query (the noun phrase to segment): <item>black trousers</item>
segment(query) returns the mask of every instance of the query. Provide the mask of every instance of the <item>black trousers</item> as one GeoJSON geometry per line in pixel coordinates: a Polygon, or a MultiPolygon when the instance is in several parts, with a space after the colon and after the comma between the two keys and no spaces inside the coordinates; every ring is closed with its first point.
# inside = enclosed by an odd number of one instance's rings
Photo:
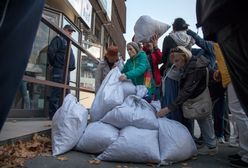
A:
{"type": "Polygon", "coordinates": [[[0,87],[0,131],[5,121],[7,116],[16,92],[23,76],[26,67],[29,59],[33,44],[41,17],[42,12],[44,5],[44,0],[24,0],[20,1],[16,0],[1,0],[0,3],[0,68],[0,80],[1,78],[0,87]]]}
{"type": "Polygon", "coordinates": [[[218,32],[218,36],[217,38],[225,59],[231,78],[234,88],[241,104],[247,115],[248,117],[248,23],[244,23],[243,25],[238,24],[234,25],[231,25],[227,26],[220,31],[218,32]]]}

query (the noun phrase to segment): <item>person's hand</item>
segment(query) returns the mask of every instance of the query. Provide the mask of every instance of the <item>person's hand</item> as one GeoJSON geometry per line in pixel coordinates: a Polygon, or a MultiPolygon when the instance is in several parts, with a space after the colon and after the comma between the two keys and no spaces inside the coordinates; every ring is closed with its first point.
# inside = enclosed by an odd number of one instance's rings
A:
{"type": "Polygon", "coordinates": [[[162,108],[156,115],[158,115],[156,116],[160,118],[163,117],[170,112],[170,109],[168,107],[164,107],[166,108],[162,108]]]}
{"type": "Polygon", "coordinates": [[[48,64],[48,70],[51,71],[52,71],[53,67],[52,65],[48,64]]]}
{"type": "Polygon", "coordinates": [[[153,47],[156,48],[157,48],[158,44],[158,36],[159,35],[155,34],[151,37],[151,42],[153,43],[153,47]]]}
{"type": "Polygon", "coordinates": [[[121,81],[127,80],[127,76],[125,74],[121,74],[121,76],[119,78],[120,82],[121,81]]]}
{"type": "Polygon", "coordinates": [[[221,81],[221,75],[219,70],[216,70],[213,75],[213,79],[218,82],[221,81]]]}

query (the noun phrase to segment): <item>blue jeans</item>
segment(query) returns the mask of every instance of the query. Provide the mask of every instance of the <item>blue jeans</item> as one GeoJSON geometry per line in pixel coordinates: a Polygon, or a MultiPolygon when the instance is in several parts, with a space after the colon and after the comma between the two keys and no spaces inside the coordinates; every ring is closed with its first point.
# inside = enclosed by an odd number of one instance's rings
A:
{"type": "Polygon", "coordinates": [[[218,137],[223,137],[224,135],[224,113],[226,109],[225,108],[225,100],[224,96],[222,96],[217,99],[215,103],[212,111],[214,119],[214,125],[215,135],[218,137]]]}
{"type": "Polygon", "coordinates": [[[213,148],[217,146],[217,143],[214,131],[212,116],[213,115],[211,115],[206,118],[202,119],[198,119],[197,121],[200,128],[201,134],[203,138],[204,144],[209,148],[213,148]]]}
{"type": "MultiPolygon", "coordinates": [[[[165,81],[165,86],[164,91],[165,89],[165,94],[163,98],[162,96],[161,103],[162,107],[166,107],[172,103],[176,98],[178,96],[179,88],[179,82],[175,80],[171,79],[168,76],[165,81]]],[[[166,115],[167,118],[177,121],[181,123],[188,128],[188,129],[192,136],[193,136],[193,120],[187,119],[183,116],[183,113],[181,108],[179,106],[175,111],[171,112],[166,115]]]]}
{"type": "MultiPolygon", "coordinates": [[[[56,87],[52,87],[50,100],[49,101],[49,117],[51,120],[53,116],[59,107],[61,106],[62,102],[60,101],[62,97],[63,89],[61,88],[56,87]]],[[[52,73],[52,81],[55,82],[60,83],[64,83],[63,78],[63,74],[64,70],[62,69],[57,68],[53,68],[52,73]]],[[[69,74],[68,76],[68,85],[69,83],[69,74]]],[[[70,90],[67,90],[67,94],[69,91],[70,90]]]]}

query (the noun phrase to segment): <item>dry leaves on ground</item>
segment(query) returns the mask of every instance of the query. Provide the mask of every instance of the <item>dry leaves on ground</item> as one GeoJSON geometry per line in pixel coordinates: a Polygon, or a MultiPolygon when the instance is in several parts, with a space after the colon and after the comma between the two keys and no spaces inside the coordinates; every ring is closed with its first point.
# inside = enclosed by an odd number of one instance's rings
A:
{"type": "Polygon", "coordinates": [[[23,167],[24,165],[25,160],[27,160],[35,157],[39,155],[46,156],[51,156],[51,140],[50,138],[43,135],[41,135],[35,134],[32,139],[32,140],[27,141],[23,141],[19,140],[14,144],[8,144],[0,146],[0,167],[6,168],[23,167]]]}
{"type": "Polygon", "coordinates": [[[101,161],[97,159],[94,159],[87,161],[91,164],[97,165],[101,163],[101,161]]]}
{"type": "Polygon", "coordinates": [[[60,156],[56,158],[61,161],[65,161],[69,159],[65,156],[60,156]]]}

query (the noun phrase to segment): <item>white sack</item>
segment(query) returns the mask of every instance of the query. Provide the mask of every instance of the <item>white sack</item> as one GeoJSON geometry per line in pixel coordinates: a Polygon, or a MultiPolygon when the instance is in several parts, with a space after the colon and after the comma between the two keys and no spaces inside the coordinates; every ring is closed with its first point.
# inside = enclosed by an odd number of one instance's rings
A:
{"type": "Polygon", "coordinates": [[[154,19],[149,16],[145,15],[142,15],[136,22],[134,28],[135,35],[134,36],[134,41],[137,42],[149,42],[151,38],[155,33],[160,37],[171,27],[167,24],[154,19]]]}
{"type": "Polygon", "coordinates": [[[108,123],[120,129],[121,129],[127,126],[134,126],[138,128],[147,129],[158,129],[158,121],[155,115],[155,109],[145,100],[138,97],[134,95],[131,95],[127,97],[122,105],[116,107],[105,115],[101,120],[103,122],[108,123]]]}
{"type": "Polygon", "coordinates": [[[155,107],[156,112],[160,111],[161,109],[161,104],[160,100],[152,100],[150,104],[154,109],[155,107]]]}
{"type": "Polygon", "coordinates": [[[118,138],[119,134],[119,130],[116,128],[108,124],[103,123],[98,121],[99,122],[94,122],[89,124],[86,129],[84,133],[81,137],[79,141],[76,146],[76,149],[83,152],[97,154],[102,152],[111,144],[118,138]]]}
{"type": "Polygon", "coordinates": [[[136,88],[136,95],[141,98],[145,97],[147,95],[148,91],[149,90],[145,87],[147,86],[141,85],[137,85],[136,88]]]}
{"type": "Polygon", "coordinates": [[[53,156],[57,155],[62,154],[72,149],[77,143],[81,135],[84,131],[87,125],[88,113],[87,109],[81,105],[77,102],[77,98],[72,95],[73,94],[68,94],[64,99],[62,106],[57,110],[52,120],[52,150],[53,156]]]}
{"type": "Polygon", "coordinates": [[[113,69],[112,69],[105,78],[100,87],[92,104],[90,112],[90,116],[92,121],[97,121],[101,119],[107,112],[111,110],[115,107],[123,103],[125,97],[131,94],[135,94],[136,92],[135,87],[132,83],[127,81],[125,82],[119,81],[119,76],[120,78],[121,73],[118,67],[117,67],[113,69]]]}
{"type": "Polygon", "coordinates": [[[176,121],[165,118],[160,118],[159,121],[159,138],[160,154],[161,160],[164,160],[168,162],[176,162],[185,160],[191,157],[196,154],[197,154],[197,149],[191,135],[186,127],[180,123],[176,121]]]}
{"type": "Polygon", "coordinates": [[[152,162],[159,163],[160,159],[159,153],[158,138],[158,131],[156,130],[152,130],[140,129],[133,127],[130,126],[125,128],[120,131],[120,135],[118,139],[112,144],[101,154],[97,157],[98,159],[108,161],[134,162],[148,163],[152,162]]]}

